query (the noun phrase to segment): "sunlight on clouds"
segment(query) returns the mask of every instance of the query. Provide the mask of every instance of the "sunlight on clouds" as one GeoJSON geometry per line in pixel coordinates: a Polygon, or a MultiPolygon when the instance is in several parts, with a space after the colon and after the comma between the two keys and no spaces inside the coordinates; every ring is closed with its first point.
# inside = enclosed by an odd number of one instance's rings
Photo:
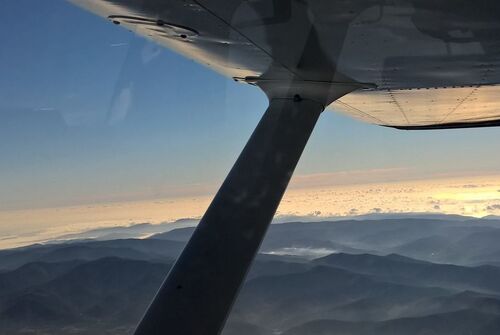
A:
{"type": "Polygon", "coordinates": [[[497,200],[499,197],[499,193],[495,190],[479,189],[481,190],[472,190],[465,192],[449,193],[437,194],[436,197],[439,198],[454,199],[458,201],[473,202],[477,201],[481,202],[491,200],[497,200]]]}
{"type": "MultiPolygon", "coordinates": [[[[347,185],[337,182],[341,175],[345,177],[361,175],[360,171],[350,174],[327,174],[295,177],[291,188],[287,191],[277,212],[278,216],[304,216],[316,218],[320,220],[328,217],[353,216],[374,213],[437,213],[465,215],[479,217],[490,215],[500,215],[500,176],[467,177],[440,179],[375,183],[364,183],[347,185]]],[[[212,195],[197,196],[124,202],[105,203],[68,207],[22,210],[0,211],[0,248],[13,247],[51,239],[60,236],[80,232],[94,228],[124,226],[142,222],[157,223],[174,221],[181,218],[198,218],[202,216],[211,201],[212,195]]],[[[397,170],[387,171],[370,171],[379,177],[401,172],[397,170]]]]}
{"type": "Polygon", "coordinates": [[[372,213],[401,213],[405,212],[457,214],[480,217],[492,214],[500,214],[500,206],[494,206],[500,203],[500,176],[488,176],[486,177],[475,177],[426,180],[343,186],[329,186],[306,189],[290,190],[286,195],[278,211],[279,215],[297,215],[334,216],[348,216],[372,213]]]}

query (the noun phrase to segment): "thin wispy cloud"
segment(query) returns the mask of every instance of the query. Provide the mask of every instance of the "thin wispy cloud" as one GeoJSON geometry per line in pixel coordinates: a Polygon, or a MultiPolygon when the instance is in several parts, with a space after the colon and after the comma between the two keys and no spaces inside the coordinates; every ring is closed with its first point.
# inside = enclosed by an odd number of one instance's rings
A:
{"type": "Polygon", "coordinates": [[[122,47],[130,45],[127,43],[113,43],[109,45],[111,46],[110,47],[114,48],[117,47],[122,47]]]}
{"type": "Polygon", "coordinates": [[[500,204],[495,204],[487,206],[486,210],[489,211],[500,211],[500,204]]]}
{"type": "Polygon", "coordinates": [[[412,176],[412,169],[403,167],[395,167],[393,168],[374,169],[339,171],[326,173],[322,173],[302,175],[297,175],[292,178],[290,188],[307,188],[323,186],[361,184],[376,183],[402,180],[407,179],[412,176]]]}
{"type": "Polygon", "coordinates": [[[338,251],[334,249],[326,248],[301,247],[300,247],[287,247],[278,249],[274,250],[261,252],[264,254],[284,256],[298,256],[303,257],[309,259],[313,259],[322,257],[336,253],[338,253],[338,251]]]}

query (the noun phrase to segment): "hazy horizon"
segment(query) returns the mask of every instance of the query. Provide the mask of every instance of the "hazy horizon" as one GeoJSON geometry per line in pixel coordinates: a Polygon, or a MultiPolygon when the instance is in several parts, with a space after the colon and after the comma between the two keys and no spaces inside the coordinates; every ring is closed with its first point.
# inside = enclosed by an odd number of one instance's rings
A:
{"type": "MultiPolygon", "coordinates": [[[[276,218],[291,216],[297,217],[312,216],[319,220],[331,217],[348,217],[369,214],[394,213],[428,213],[453,214],[476,217],[500,214],[500,175],[480,176],[437,176],[429,180],[401,180],[403,171],[398,169],[355,171],[341,173],[304,175],[295,176],[276,213],[276,218]],[[375,179],[387,181],[375,183],[375,179]]],[[[0,221],[9,224],[0,226],[0,248],[8,248],[46,241],[69,234],[74,234],[98,228],[113,227],[125,227],[132,224],[145,223],[157,224],[187,218],[200,218],[208,206],[216,189],[214,185],[210,193],[200,193],[181,197],[159,198],[131,201],[103,202],[62,207],[24,209],[20,210],[0,211],[0,221]]]]}

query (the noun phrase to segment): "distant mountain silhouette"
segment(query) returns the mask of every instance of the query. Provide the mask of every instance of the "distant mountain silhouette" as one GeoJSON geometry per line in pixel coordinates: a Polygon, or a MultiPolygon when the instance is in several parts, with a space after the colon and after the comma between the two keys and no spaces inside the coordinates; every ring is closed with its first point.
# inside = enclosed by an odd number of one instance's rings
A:
{"type": "Polygon", "coordinates": [[[393,254],[384,257],[366,254],[362,255],[334,254],[320,259],[315,260],[316,263],[329,265],[362,274],[373,275],[377,278],[390,282],[401,283],[411,283],[415,285],[433,287],[444,287],[448,286],[458,290],[474,290],[485,293],[500,294],[500,268],[492,266],[468,267],[445,264],[436,264],[417,260],[393,254]]]}
{"type": "Polygon", "coordinates": [[[118,257],[130,259],[145,260],[153,260],[171,262],[179,255],[185,244],[181,242],[152,239],[125,239],[121,240],[97,241],[81,241],[68,243],[49,245],[37,245],[32,247],[10,250],[0,251],[0,270],[12,269],[29,262],[61,262],[71,260],[80,260],[89,261],[107,257],[118,257]]]}

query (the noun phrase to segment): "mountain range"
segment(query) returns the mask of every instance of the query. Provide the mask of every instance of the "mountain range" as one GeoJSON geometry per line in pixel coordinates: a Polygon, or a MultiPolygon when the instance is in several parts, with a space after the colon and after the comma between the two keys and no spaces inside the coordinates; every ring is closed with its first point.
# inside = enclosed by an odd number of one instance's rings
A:
{"type": "MultiPolygon", "coordinates": [[[[284,335],[334,334],[338,335],[399,334],[423,335],[438,334],[494,334],[500,331],[500,246],[496,241],[500,234],[500,222],[491,218],[480,219],[439,216],[435,217],[367,219],[320,222],[292,222],[272,225],[229,317],[223,335],[249,334],[284,335]]],[[[88,238],[0,251],[0,334],[131,334],[161,283],[195,228],[187,227],[164,232],[147,238],[130,238],[134,229],[128,228],[126,235],[113,231],[113,236],[124,236],[128,238],[96,240],[88,238]]],[[[136,231],[144,232],[144,226],[136,231]]]]}

